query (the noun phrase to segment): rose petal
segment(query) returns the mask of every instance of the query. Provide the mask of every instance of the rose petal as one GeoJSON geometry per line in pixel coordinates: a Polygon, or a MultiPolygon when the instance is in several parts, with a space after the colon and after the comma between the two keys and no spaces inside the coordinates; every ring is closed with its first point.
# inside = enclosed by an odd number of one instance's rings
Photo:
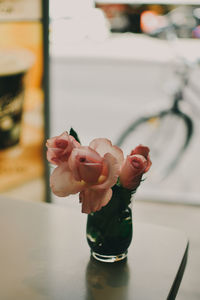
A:
{"type": "Polygon", "coordinates": [[[104,190],[98,190],[98,191],[91,189],[86,189],[80,193],[79,197],[82,204],[82,212],[85,213],[90,214],[88,213],[94,212],[99,210],[109,202],[112,196],[112,189],[104,190]]]}
{"type": "Polygon", "coordinates": [[[80,144],[73,136],[69,135],[69,139],[73,144],[74,148],[78,148],[82,146],[80,144]]]}
{"type": "Polygon", "coordinates": [[[130,167],[136,171],[134,172],[139,172],[144,171],[147,165],[147,160],[144,156],[137,154],[139,155],[134,155],[128,156],[128,160],[130,160],[130,167]]]}
{"type": "Polygon", "coordinates": [[[68,141],[60,138],[61,139],[56,139],[55,142],[55,146],[62,149],[65,149],[68,145],[69,144],[68,141]]]}
{"type": "Polygon", "coordinates": [[[49,139],[47,139],[46,143],[46,147],[53,147],[51,148],[55,147],[55,141],[57,137],[53,137],[49,139]]]}
{"type": "Polygon", "coordinates": [[[112,144],[110,140],[103,138],[98,138],[96,139],[95,139],[88,145],[96,151],[103,157],[106,153],[110,153],[111,154],[117,159],[121,165],[124,159],[123,151],[118,147],[113,145],[112,144]]]}
{"type": "Polygon", "coordinates": [[[115,157],[113,157],[110,153],[106,153],[104,157],[105,161],[104,162],[107,166],[107,172],[108,174],[104,181],[101,183],[103,184],[99,183],[98,185],[94,185],[92,188],[97,190],[102,189],[108,189],[114,185],[115,184],[116,184],[118,177],[120,173],[120,165],[115,157]]]}
{"type": "Polygon", "coordinates": [[[102,163],[80,163],[79,166],[79,172],[81,180],[83,180],[88,184],[96,184],[101,174],[101,172],[103,168],[102,163]]]}
{"type": "Polygon", "coordinates": [[[58,196],[63,197],[67,196],[71,194],[75,194],[83,190],[84,186],[81,182],[76,181],[69,170],[68,165],[67,163],[64,163],[55,168],[50,178],[50,186],[52,190],[53,193],[58,196]]]}
{"type": "Polygon", "coordinates": [[[49,139],[47,139],[46,146],[49,147],[57,147],[56,145],[56,141],[61,140],[59,139],[63,140],[68,141],[69,137],[68,133],[67,132],[63,132],[61,135],[53,137],[49,139]]]}
{"type": "Polygon", "coordinates": [[[58,165],[57,164],[59,163],[59,159],[57,157],[56,151],[61,151],[54,148],[49,148],[47,151],[47,159],[50,163],[58,165]]]}
{"type": "Polygon", "coordinates": [[[136,148],[132,150],[131,155],[138,154],[143,155],[146,159],[150,151],[149,148],[140,144],[140,145],[136,147],[136,148]]]}
{"type": "Polygon", "coordinates": [[[131,155],[139,154],[144,156],[147,160],[147,166],[145,170],[144,171],[145,174],[150,168],[152,164],[152,162],[151,162],[149,154],[150,150],[149,148],[140,144],[141,145],[137,146],[133,151],[132,149],[131,155]]]}
{"type": "Polygon", "coordinates": [[[103,162],[103,158],[94,150],[89,147],[85,147],[81,146],[83,147],[75,148],[73,149],[70,156],[68,163],[69,163],[69,167],[71,170],[75,179],[79,181],[83,179],[82,177],[83,175],[83,169],[81,166],[82,170],[82,174],[80,174],[80,166],[84,164],[91,163],[98,164],[103,162]]]}

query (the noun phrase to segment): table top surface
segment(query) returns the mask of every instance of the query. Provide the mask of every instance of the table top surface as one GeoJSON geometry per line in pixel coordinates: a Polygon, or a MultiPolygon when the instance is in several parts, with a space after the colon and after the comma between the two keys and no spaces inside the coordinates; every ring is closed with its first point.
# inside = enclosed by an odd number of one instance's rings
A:
{"type": "Polygon", "coordinates": [[[73,300],[103,300],[127,300],[131,299],[142,300],[168,299],[169,294],[174,282],[186,251],[188,242],[184,234],[175,230],[149,224],[133,223],[133,240],[128,252],[128,259],[123,262],[112,264],[100,263],[90,257],[90,251],[86,239],[85,229],[87,216],[70,209],[50,204],[0,198],[0,295],[0,299],[9,300],[19,299],[24,300],[64,300],[68,299],[73,300]]]}

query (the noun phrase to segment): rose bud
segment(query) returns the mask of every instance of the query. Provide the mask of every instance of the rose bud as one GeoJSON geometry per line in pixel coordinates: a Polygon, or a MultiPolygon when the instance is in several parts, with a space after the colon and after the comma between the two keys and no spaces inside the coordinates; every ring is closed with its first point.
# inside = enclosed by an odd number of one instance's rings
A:
{"type": "Polygon", "coordinates": [[[127,157],[122,166],[120,174],[120,182],[123,187],[132,190],[136,189],[140,184],[143,174],[147,172],[149,169],[151,165],[151,161],[149,155],[149,148],[141,145],[140,145],[133,150],[132,150],[131,154],[127,156],[127,157]]]}

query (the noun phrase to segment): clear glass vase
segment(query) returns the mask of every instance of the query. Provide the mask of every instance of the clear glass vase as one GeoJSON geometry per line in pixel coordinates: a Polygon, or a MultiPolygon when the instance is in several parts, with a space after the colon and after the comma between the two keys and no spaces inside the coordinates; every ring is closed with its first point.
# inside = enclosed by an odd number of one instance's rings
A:
{"type": "Polygon", "coordinates": [[[107,262],[114,262],[119,261],[125,259],[127,255],[128,249],[132,240],[132,221],[131,198],[132,192],[122,187],[116,185],[112,188],[113,192],[112,197],[108,204],[99,211],[92,213],[88,215],[86,233],[87,231],[87,240],[91,250],[91,255],[96,259],[100,261],[107,262]]]}

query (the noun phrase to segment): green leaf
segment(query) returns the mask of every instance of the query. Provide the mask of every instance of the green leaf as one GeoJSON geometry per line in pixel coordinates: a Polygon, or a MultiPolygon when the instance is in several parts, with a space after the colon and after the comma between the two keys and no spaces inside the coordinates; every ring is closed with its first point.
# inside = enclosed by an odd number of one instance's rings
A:
{"type": "Polygon", "coordinates": [[[116,183],[116,186],[121,187],[121,182],[120,184],[119,176],[116,183]]]}
{"type": "Polygon", "coordinates": [[[75,138],[75,140],[81,144],[80,140],[78,136],[78,135],[75,130],[71,127],[69,134],[75,138]]]}

